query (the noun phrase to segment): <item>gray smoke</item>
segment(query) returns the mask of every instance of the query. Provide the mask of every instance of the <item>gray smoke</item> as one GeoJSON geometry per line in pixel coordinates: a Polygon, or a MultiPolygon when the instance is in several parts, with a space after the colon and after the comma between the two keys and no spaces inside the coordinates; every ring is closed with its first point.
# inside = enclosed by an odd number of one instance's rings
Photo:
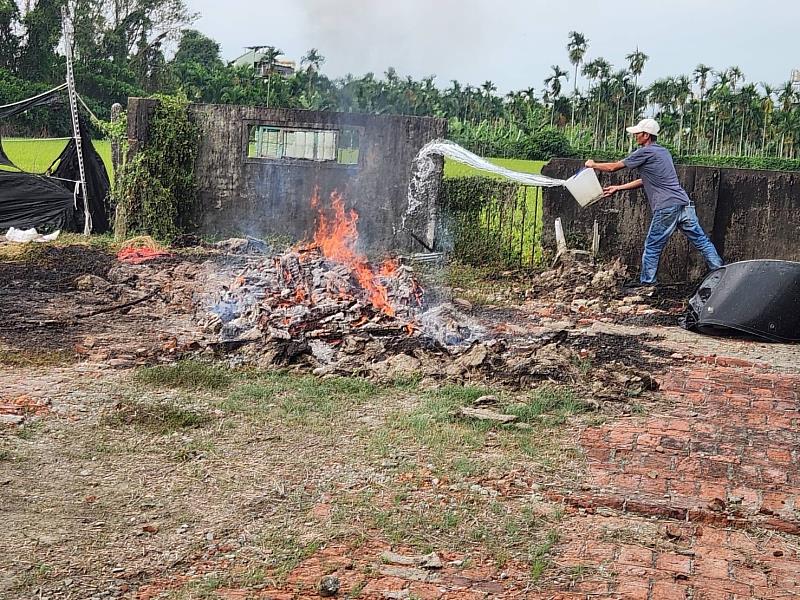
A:
{"type": "Polygon", "coordinates": [[[444,88],[450,78],[467,81],[475,77],[471,66],[483,45],[487,20],[496,18],[496,9],[483,0],[406,0],[399,2],[390,2],[370,0],[300,0],[296,7],[304,12],[306,19],[305,37],[328,58],[323,71],[334,76],[341,76],[349,72],[358,75],[371,71],[379,78],[389,66],[393,66],[400,76],[410,75],[417,79],[432,74],[438,74],[437,85],[444,88]]]}

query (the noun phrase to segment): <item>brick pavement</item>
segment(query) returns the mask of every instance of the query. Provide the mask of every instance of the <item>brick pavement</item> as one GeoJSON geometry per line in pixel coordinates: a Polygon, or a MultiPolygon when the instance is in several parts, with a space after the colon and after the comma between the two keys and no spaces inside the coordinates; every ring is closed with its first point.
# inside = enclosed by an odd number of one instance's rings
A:
{"type": "Polygon", "coordinates": [[[660,413],[624,419],[585,429],[580,438],[588,459],[589,477],[582,491],[552,494],[574,509],[556,562],[573,578],[561,579],[562,598],[610,598],[735,600],[742,598],[800,598],[800,375],[771,372],[767,367],[739,359],[711,358],[694,366],[670,369],[662,379],[663,402],[658,404],[660,413]]]}

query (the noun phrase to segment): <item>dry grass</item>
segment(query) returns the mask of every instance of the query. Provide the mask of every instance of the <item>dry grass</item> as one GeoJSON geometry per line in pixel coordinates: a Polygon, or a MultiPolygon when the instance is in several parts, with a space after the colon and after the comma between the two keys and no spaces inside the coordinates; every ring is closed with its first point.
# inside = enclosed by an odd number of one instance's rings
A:
{"type": "MultiPolygon", "coordinates": [[[[229,368],[214,363],[184,362],[172,366],[141,369],[126,377],[106,375],[90,382],[78,374],[62,402],[82,402],[78,420],[45,419],[27,435],[4,438],[0,468],[16,467],[14,489],[0,488],[0,499],[7,508],[8,544],[0,563],[12,576],[7,593],[20,598],[38,588],[56,593],[65,577],[87,596],[120,585],[110,569],[117,564],[146,582],[184,574],[192,559],[221,543],[238,566],[201,571],[171,588],[172,598],[216,597],[218,588],[280,586],[301,562],[332,543],[401,545],[423,551],[438,550],[488,558],[496,564],[525,564],[532,575],[545,571],[563,511],[531,493],[531,486],[558,477],[573,477],[579,461],[563,436],[568,430],[535,414],[537,407],[569,419],[568,399],[532,400],[525,416],[530,428],[499,427],[456,419],[454,410],[492,389],[459,386],[425,389],[414,378],[383,387],[355,377],[322,379],[298,374],[229,368]],[[71,545],[42,542],[47,531],[61,532],[71,545]],[[146,524],[154,524],[157,533],[142,533],[146,524]],[[322,505],[330,508],[321,517],[314,511],[322,505]]],[[[521,398],[501,395],[502,402],[519,406],[521,398]]]]}

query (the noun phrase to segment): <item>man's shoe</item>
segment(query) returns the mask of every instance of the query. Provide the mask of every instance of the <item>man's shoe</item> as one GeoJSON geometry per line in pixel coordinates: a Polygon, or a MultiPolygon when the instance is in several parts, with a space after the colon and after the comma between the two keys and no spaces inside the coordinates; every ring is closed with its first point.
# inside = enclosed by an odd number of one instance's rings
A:
{"type": "Polygon", "coordinates": [[[638,280],[631,280],[623,284],[623,289],[632,289],[651,288],[655,288],[656,283],[644,283],[638,280]]]}

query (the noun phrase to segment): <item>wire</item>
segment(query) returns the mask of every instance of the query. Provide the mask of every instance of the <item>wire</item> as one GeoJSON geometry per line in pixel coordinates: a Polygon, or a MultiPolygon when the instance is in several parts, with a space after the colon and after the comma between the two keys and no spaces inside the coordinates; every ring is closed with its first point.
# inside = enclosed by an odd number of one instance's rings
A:
{"type": "Polygon", "coordinates": [[[58,91],[67,87],[67,83],[65,83],[50,90],[37,95],[33,97],[22,100],[12,103],[4,105],[0,105],[0,109],[8,108],[34,100],[41,97],[46,96],[56,91],[58,91]]]}

